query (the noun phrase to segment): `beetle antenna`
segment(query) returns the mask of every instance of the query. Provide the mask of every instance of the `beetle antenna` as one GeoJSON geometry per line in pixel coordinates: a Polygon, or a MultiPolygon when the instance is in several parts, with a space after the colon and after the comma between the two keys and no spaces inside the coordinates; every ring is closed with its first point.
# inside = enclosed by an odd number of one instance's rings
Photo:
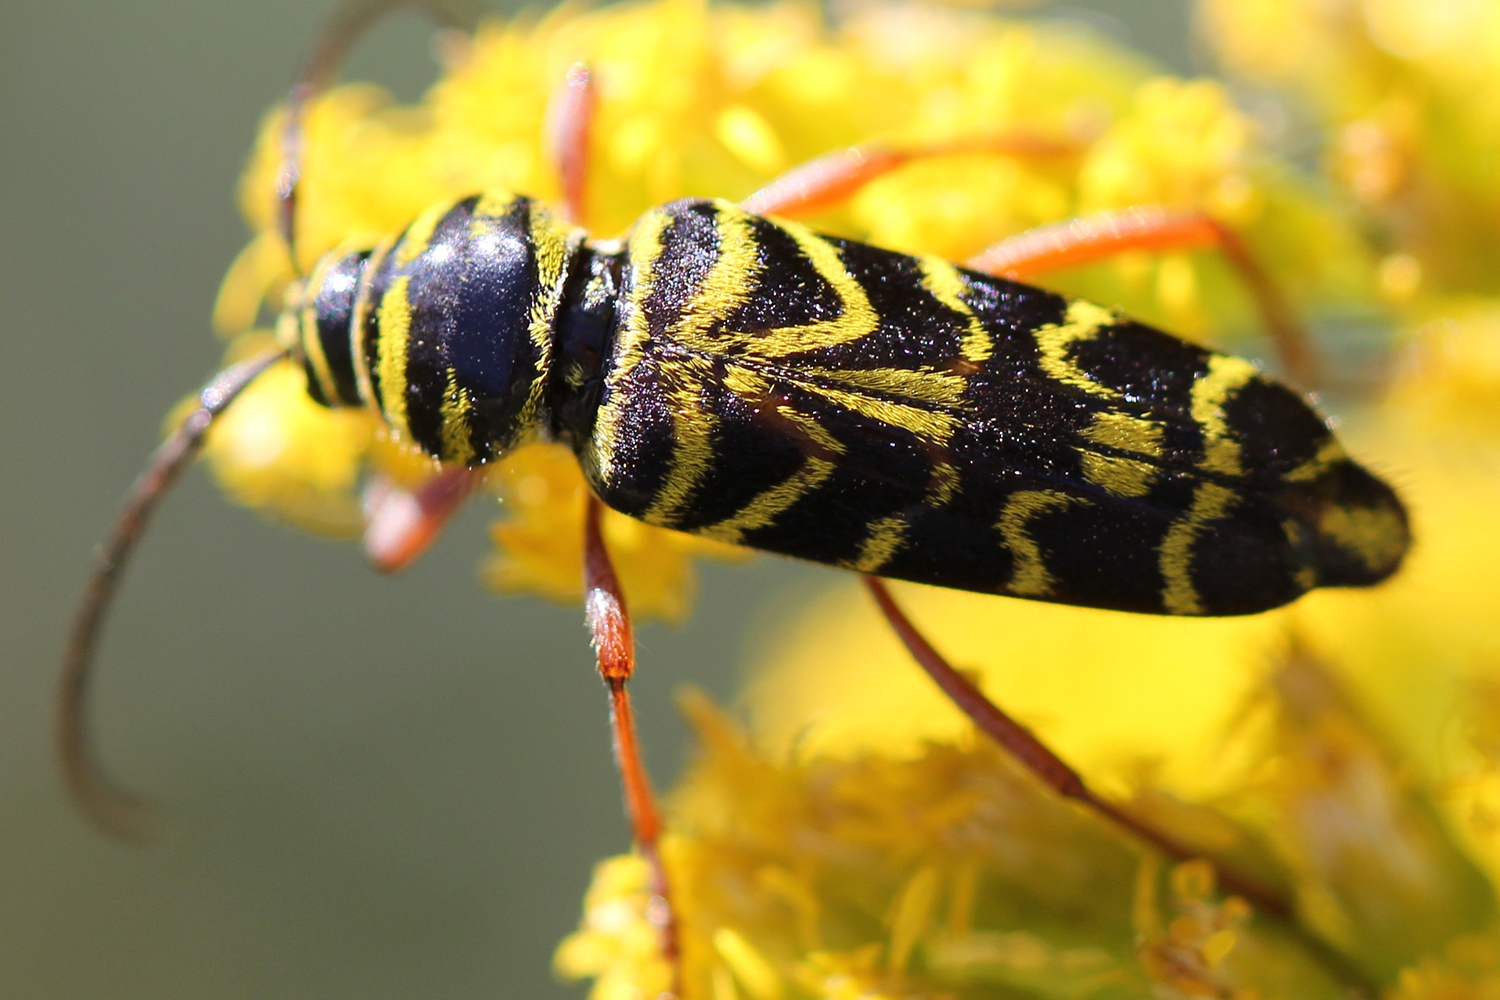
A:
{"type": "MultiPolygon", "coordinates": [[[[199,393],[199,405],[173,434],[158,447],[127,494],[109,537],[94,550],[94,566],[72,625],[60,667],[55,712],[55,738],[59,760],[70,791],[84,813],[105,831],[128,840],[147,839],[147,810],[140,799],[110,783],[97,763],[85,721],[85,706],[93,654],[104,619],[129,558],[156,507],[200,450],[209,427],[254,379],[290,353],[279,349],[236,364],[218,373],[199,393]]],[[[355,41],[378,19],[402,6],[417,9],[447,28],[471,27],[477,10],[472,0],[345,0],[329,20],[289,94],[282,136],[282,161],[276,180],[280,230],[297,271],[295,216],[302,164],[304,119],[308,103],[335,82],[339,68],[355,41]]]]}
{"type": "Polygon", "coordinates": [[[157,448],[127,494],[109,536],[94,550],[94,565],[72,625],[59,670],[55,709],[55,737],[58,756],[70,792],[86,816],[107,832],[134,842],[147,839],[147,810],[141,800],[113,785],[105,776],[94,755],[85,719],[85,704],[93,656],[102,624],[128,560],[156,507],[201,449],[207,430],[251,382],[288,353],[280,349],[230,366],[217,374],[199,393],[198,405],[177,430],[157,448]]]}
{"type": "Polygon", "coordinates": [[[295,217],[302,165],[303,135],[306,107],[312,99],[332,86],[349,51],[361,35],[386,14],[408,7],[424,13],[443,28],[470,29],[476,20],[476,5],[470,0],[347,0],[330,17],[287,98],[287,111],[282,133],[282,159],[276,182],[279,227],[295,269],[297,269],[295,217]]]}

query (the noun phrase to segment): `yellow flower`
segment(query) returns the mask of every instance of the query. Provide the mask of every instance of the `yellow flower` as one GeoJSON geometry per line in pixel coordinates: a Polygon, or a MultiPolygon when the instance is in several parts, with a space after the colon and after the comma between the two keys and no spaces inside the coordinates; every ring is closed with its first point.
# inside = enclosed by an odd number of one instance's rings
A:
{"type": "Polygon", "coordinates": [[[1500,151],[1500,105],[1493,97],[1500,82],[1500,8],[1482,1],[1364,0],[1333,4],[1312,0],[1203,0],[1199,7],[1208,38],[1230,70],[1257,83],[1283,89],[1297,114],[1312,110],[1328,133],[1326,169],[1368,212],[1383,248],[1404,254],[1420,265],[1421,282],[1435,292],[1495,294],[1500,281],[1490,263],[1500,242],[1500,191],[1494,183],[1494,158],[1500,151]]]}
{"type": "MultiPolygon", "coordinates": [[[[1213,870],[1202,861],[1164,868],[1103,821],[1055,798],[988,741],[965,738],[955,745],[928,743],[910,760],[877,754],[800,761],[754,749],[743,732],[699,695],[683,701],[704,751],[674,796],[674,832],[665,855],[677,895],[685,996],[774,998],[890,996],[1251,996],[1337,997],[1340,984],[1312,952],[1237,898],[1215,893],[1213,870]]],[[[617,984],[641,963],[628,944],[646,931],[642,878],[623,886],[608,866],[597,871],[582,929],[559,949],[559,972],[617,984]],[[602,933],[601,913],[634,913],[602,933]]]]}
{"type": "Polygon", "coordinates": [[[558,974],[567,978],[594,977],[595,983],[590,995],[595,1000],[631,1000],[658,995],[670,987],[672,971],[661,952],[659,930],[648,919],[652,896],[649,887],[651,873],[649,865],[638,857],[626,856],[609,859],[597,865],[584,904],[584,917],[580,929],[559,948],[553,961],[558,974]]]}
{"type": "Polygon", "coordinates": [[[1405,433],[1428,444],[1481,454],[1449,455],[1451,465],[1486,461],[1483,451],[1500,443],[1500,299],[1466,297],[1447,301],[1428,321],[1416,323],[1409,349],[1394,360],[1398,368],[1386,399],[1386,406],[1393,419],[1401,419],[1405,433]]]}

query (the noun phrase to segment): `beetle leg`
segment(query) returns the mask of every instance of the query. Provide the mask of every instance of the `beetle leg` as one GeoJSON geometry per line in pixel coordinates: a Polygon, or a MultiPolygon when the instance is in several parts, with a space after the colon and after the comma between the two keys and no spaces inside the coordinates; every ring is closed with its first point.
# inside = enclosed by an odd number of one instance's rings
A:
{"type": "Polygon", "coordinates": [[[585,520],[585,613],[601,676],[608,691],[615,758],[622,780],[626,810],[638,848],[649,864],[653,874],[651,918],[661,934],[662,953],[673,969],[672,994],[681,994],[677,929],[670,901],[669,883],[659,850],[661,823],[654,793],[641,755],[627,684],[636,666],[632,628],[625,601],[601,532],[602,502],[590,495],[585,520]]]}
{"type": "Polygon", "coordinates": [[[1148,206],[1082,217],[1029,230],[993,245],[965,262],[969,268],[1009,279],[1025,281],[1043,272],[1094,262],[1128,250],[1163,251],[1191,249],[1215,249],[1224,255],[1248,290],[1274,343],[1285,373],[1292,382],[1309,391],[1317,386],[1318,365],[1309,337],[1281,291],[1255,259],[1238,233],[1203,212],[1148,206]]]}
{"type": "MultiPolygon", "coordinates": [[[[585,613],[599,672],[608,693],[614,755],[621,778],[627,814],[638,849],[651,867],[652,881],[648,918],[659,931],[662,954],[672,969],[671,991],[657,1000],[669,1000],[680,993],[680,968],[676,921],[670,902],[669,883],[659,848],[661,821],[653,789],[643,760],[627,685],[634,671],[635,657],[632,627],[623,593],[601,532],[602,502],[590,495],[585,516],[585,613]]],[[[585,194],[588,172],[588,149],[598,91],[588,65],[579,62],[570,68],[563,82],[553,94],[546,113],[545,142],[558,173],[564,219],[580,225],[585,217],[585,194]]]]}
{"type": "Polygon", "coordinates": [[[546,113],[545,142],[557,170],[562,194],[562,210],[567,222],[581,226],[585,217],[585,193],[588,171],[588,146],[597,99],[597,88],[588,64],[576,63],[568,71],[563,82],[552,95],[546,113]]]}
{"type": "Polygon", "coordinates": [[[869,182],[914,160],[939,156],[982,154],[1027,157],[1054,157],[1075,155],[1080,150],[1076,144],[1062,142],[1023,132],[1015,132],[943,143],[903,147],[877,143],[869,143],[830,152],[799,165],[763,186],[741,202],[741,207],[754,214],[790,216],[805,215],[831,206],[849,197],[869,182]]]}
{"type": "MultiPolygon", "coordinates": [[[[1134,816],[1090,790],[1079,774],[1027,729],[987,698],[974,682],[957,670],[932,646],[901,609],[882,580],[872,576],[863,578],[882,613],[913,657],[958,708],[1028,770],[1058,794],[1075,801],[1115,823],[1162,852],[1179,861],[1197,857],[1199,853],[1148,822],[1134,816]]],[[[1269,914],[1285,918],[1292,913],[1291,902],[1274,890],[1220,865],[1222,884],[1269,914]]]]}
{"type": "Polygon", "coordinates": [[[482,480],[484,471],[463,467],[442,469],[414,491],[405,490],[378,474],[373,475],[365,488],[363,498],[366,526],[362,541],[368,559],[377,570],[388,573],[405,569],[423,554],[437,538],[448,521],[458,510],[482,480]]]}

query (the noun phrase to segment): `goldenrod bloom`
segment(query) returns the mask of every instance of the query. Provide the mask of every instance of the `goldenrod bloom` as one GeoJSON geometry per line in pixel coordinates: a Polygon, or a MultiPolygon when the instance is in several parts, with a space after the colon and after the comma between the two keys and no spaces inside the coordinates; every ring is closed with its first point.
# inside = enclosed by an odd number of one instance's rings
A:
{"type": "Polygon", "coordinates": [[[1497,293],[1500,279],[1492,263],[1500,231],[1500,189],[1495,185],[1494,157],[1500,141],[1500,6],[1468,0],[1357,0],[1333,4],[1310,0],[1204,0],[1200,9],[1207,36],[1230,72],[1290,97],[1294,115],[1314,115],[1324,130],[1324,168],[1362,207],[1382,249],[1391,252],[1390,268],[1382,274],[1392,298],[1402,302],[1421,290],[1432,294],[1497,293]]]}

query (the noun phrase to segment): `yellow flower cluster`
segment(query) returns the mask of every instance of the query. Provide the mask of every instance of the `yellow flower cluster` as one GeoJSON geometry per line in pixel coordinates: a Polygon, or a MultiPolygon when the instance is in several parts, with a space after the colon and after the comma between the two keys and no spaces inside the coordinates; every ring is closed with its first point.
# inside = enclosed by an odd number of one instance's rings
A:
{"type": "Polygon", "coordinates": [[[1482,0],[1352,0],[1333,4],[1312,0],[1203,0],[1200,11],[1206,35],[1231,73],[1294,97],[1293,114],[1314,116],[1326,136],[1325,172],[1361,204],[1380,250],[1388,254],[1381,281],[1391,299],[1401,302],[1416,295],[1496,294],[1500,279],[1491,263],[1500,235],[1500,190],[1495,183],[1494,159],[1500,128],[1500,7],[1482,0]]]}
{"type": "MultiPolygon", "coordinates": [[[[1059,801],[987,741],[964,738],[953,744],[929,744],[913,759],[899,761],[877,754],[792,760],[754,748],[743,732],[698,694],[682,699],[704,752],[675,795],[676,830],[664,846],[682,932],[684,996],[768,1000],[807,997],[847,1000],[929,996],[1137,997],[1278,995],[1285,983],[1298,983],[1298,997],[1341,997],[1341,984],[1274,924],[1255,922],[1243,900],[1215,896],[1213,868],[1201,861],[1165,868],[1151,855],[1143,856],[1106,823],[1059,801]]],[[[585,906],[584,924],[557,952],[560,975],[596,977],[593,1000],[653,997],[670,974],[658,950],[634,946],[646,931],[647,871],[640,859],[625,856],[601,864],[585,906]]],[[[1207,810],[1195,819],[1200,830],[1224,821],[1207,810]]]]}
{"type": "MultiPolygon", "coordinates": [[[[1076,997],[1338,997],[1395,984],[1414,997],[1488,997],[1486,992],[1441,992],[1435,983],[1500,983],[1500,945],[1487,932],[1497,916],[1491,883],[1405,761],[1394,754],[1324,664],[1304,650],[1289,650],[1244,703],[1255,715],[1246,743],[1259,765],[1230,791],[1190,802],[1141,777],[1128,808],[1267,887],[1295,890],[1299,922],[1293,926],[1256,913],[1241,897],[1214,893],[1214,867],[1200,860],[1166,869],[1107,822],[1060,800],[986,740],[966,730],[902,756],[879,752],[774,752],[757,745],[699,695],[683,699],[703,752],[673,797],[673,832],[665,846],[682,940],[684,996],[758,999],[971,996],[1076,997]]],[[[670,976],[645,915],[649,900],[645,863],[630,855],[601,865],[586,903],[584,925],[558,949],[559,974],[596,977],[593,1000],[653,997],[670,976]]]]}

